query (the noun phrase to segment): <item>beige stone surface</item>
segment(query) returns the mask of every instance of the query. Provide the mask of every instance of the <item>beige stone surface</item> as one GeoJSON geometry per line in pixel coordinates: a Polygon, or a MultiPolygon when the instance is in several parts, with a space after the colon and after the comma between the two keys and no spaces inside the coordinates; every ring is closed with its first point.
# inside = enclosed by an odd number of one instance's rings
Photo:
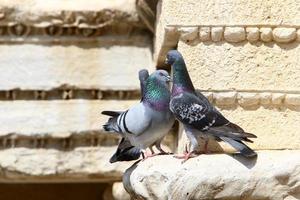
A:
{"type": "Polygon", "coordinates": [[[286,44],[277,44],[273,43],[268,45],[266,44],[258,43],[254,45],[250,43],[245,43],[237,45],[226,43],[221,44],[213,43],[206,44],[202,43],[192,46],[180,41],[178,45],[178,49],[182,54],[186,62],[188,70],[191,71],[191,78],[196,88],[207,90],[211,89],[216,90],[229,90],[229,89],[254,91],[256,90],[295,91],[299,91],[300,85],[299,57],[300,53],[300,47],[298,43],[286,44]]]}
{"type": "Polygon", "coordinates": [[[138,101],[136,100],[123,101],[111,100],[71,100],[65,101],[53,100],[51,101],[2,101],[0,104],[0,121],[1,125],[0,128],[1,136],[10,135],[31,136],[67,137],[73,134],[84,134],[89,131],[103,131],[102,125],[107,121],[108,117],[100,114],[104,110],[125,110],[138,101]]]}
{"type": "Polygon", "coordinates": [[[237,156],[231,156],[223,154],[215,155],[203,155],[193,158],[182,164],[180,159],[173,158],[173,156],[158,156],[139,163],[135,166],[131,167],[125,174],[125,178],[130,180],[126,183],[125,187],[132,191],[132,194],[141,199],[176,199],[180,200],[189,199],[201,199],[205,200],[212,199],[246,199],[256,200],[267,199],[273,200],[285,199],[300,199],[300,193],[299,185],[300,181],[300,151],[289,151],[259,151],[257,159],[250,160],[237,156]]]}
{"type": "Polygon", "coordinates": [[[272,29],[268,27],[267,28],[265,27],[261,28],[260,29],[260,37],[263,42],[268,42],[272,41],[273,37],[272,33],[272,29]]]}
{"type": "MultiPolygon", "coordinates": [[[[211,39],[211,28],[218,27],[220,26],[234,29],[239,28],[246,28],[247,33],[246,38],[249,42],[254,42],[260,39],[264,42],[271,42],[273,39],[272,27],[276,27],[283,28],[290,27],[293,29],[299,27],[300,23],[299,11],[300,3],[292,0],[284,1],[262,1],[252,0],[248,1],[244,0],[240,1],[234,1],[226,0],[221,2],[217,0],[203,2],[196,0],[189,0],[185,1],[175,0],[164,1],[160,0],[158,6],[156,32],[154,55],[154,60],[158,65],[162,65],[165,56],[168,50],[175,48],[178,41],[178,33],[176,29],[179,28],[199,27],[199,33],[200,41],[218,41],[219,39],[211,39]]],[[[229,42],[243,41],[245,36],[243,32],[239,32],[235,37],[233,33],[229,33],[229,42]]],[[[289,39],[284,39],[286,36],[281,35],[279,40],[275,41],[293,41],[289,39]]],[[[215,38],[215,33],[213,33],[215,38]]]]}
{"type": "Polygon", "coordinates": [[[44,22],[46,21],[52,23],[61,24],[64,22],[71,25],[77,25],[81,23],[93,23],[90,19],[96,17],[95,19],[97,19],[97,12],[103,12],[98,18],[93,24],[97,25],[101,24],[106,21],[107,15],[111,17],[111,19],[117,16],[119,22],[123,21],[140,22],[137,14],[135,0],[103,0],[100,2],[96,0],[92,0],[87,3],[83,0],[76,0],[71,2],[67,1],[51,0],[27,0],[23,1],[21,0],[11,1],[1,0],[0,2],[2,17],[4,20],[1,21],[1,24],[6,24],[12,21],[16,21],[23,22],[27,24],[34,24],[44,22]],[[80,13],[80,16],[73,16],[76,12],[80,13]],[[106,18],[100,18],[104,16],[106,16],[106,18]],[[112,10],[115,13],[111,13],[112,10]]]}
{"type": "MultiPolygon", "coordinates": [[[[278,108],[276,109],[272,106],[268,105],[264,107],[258,107],[254,102],[249,100],[247,107],[251,109],[246,110],[242,107],[237,107],[233,106],[227,107],[229,105],[222,105],[221,107],[217,107],[220,111],[227,119],[243,128],[247,132],[255,134],[258,138],[253,139],[254,143],[247,143],[247,145],[256,150],[270,150],[293,149],[300,149],[300,134],[299,127],[300,119],[298,111],[299,107],[290,106],[292,110],[285,108],[278,108]]],[[[234,152],[236,150],[226,143],[220,142],[210,141],[208,148],[211,152],[234,152]]],[[[179,130],[178,145],[178,152],[181,153],[185,150],[185,146],[191,144],[181,126],[179,130]]],[[[199,141],[199,149],[203,151],[204,145],[204,141],[199,141]]],[[[241,106],[245,105],[239,101],[239,104],[243,104],[241,106]]]]}
{"type": "Polygon", "coordinates": [[[251,42],[255,42],[259,40],[259,34],[260,36],[259,32],[259,28],[255,27],[248,27],[246,28],[247,36],[247,40],[251,42]]]}
{"type": "Polygon", "coordinates": [[[124,188],[123,183],[121,182],[115,182],[112,187],[112,194],[114,198],[114,200],[130,200],[130,196],[126,191],[124,188]]]}
{"type": "Polygon", "coordinates": [[[219,25],[230,24],[235,25],[256,24],[293,25],[300,25],[300,15],[299,10],[300,6],[300,2],[292,0],[286,0],[282,1],[274,0],[269,1],[245,0],[236,1],[226,0],[221,2],[218,0],[207,1],[189,0],[184,1],[178,0],[170,0],[166,1],[163,1],[162,12],[166,12],[164,21],[171,25],[183,25],[187,26],[192,25],[219,25]]]}
{"type": "Polygon", "coordinates": [[[58,45],[30,44],[2,44],[0,47],[1,54],[0,63],[0,78],[2,82],[0,86],[0,90],[9,90],[13,89],[30,90],[48,90],[63,87],[87,89],[114,90],[126,90],[139,89],[138,71],[143,68],[153,71],[154,67],[152,63],[151,44],[149,40],[145,37],[134,37],[119,40],[119,45],[116,41],[112,42],[110,38],[102,39],[85,43],[69,42],[58,45]]]}
{"type": "Polygon", "coordinates": [[[245,40],[246,39],[246,35],[245,30],[243,27],[226,27],[225,29],[224,36],[225,40],[227,40],[229,42],[240,42],[245,40]]]}
{"type": "Polygon", "coordinates": [[[300,129],[299,131],[300,118],[299,111],[293,108],[289,109],[288,108],[276,109],[271,106],[267,106],[266,108],[260,106],[258,109],[248,110],[244,110],[241,106],[233,110],[221,110],[222,113],[231,121],[241,126],[247,132],[255,134],[259,138],[254,139],[254,143],[248,145],[255,149],[300,149],[300,129]]]}
{"type": "Polygon", "coordinates": [[[286,43],[293,41],[296,37],[296,28],[275,28],[273,31],[273,36],[274,40],[279,42],[286,43]]]}
{"type": "Polygon", "coordinates": [[[212,41],[217,42],[222,40],[224,29],[223,27],[212,27],[211,30],[211,37],[212,41]]]}
{"type": "Polygon", "coordinates": [[[116,181],[120,180],[124,170],[130,166],[133,162],[119,162],[113,164],[109,163],[109,159],[116,149],[115,145],[110,147],[94,147],[76,148],[71,151],[61,151],[54,149],[35,149],[19,148],[5,149],[0,151],[0,164],[1,170],[0,177],[0,181],[3,182],[26,181],[24,182],[34,181],[32,182],[41,181],[47,182],[66,181],[103,181],[103,182],[115,180],[116,181]]]}

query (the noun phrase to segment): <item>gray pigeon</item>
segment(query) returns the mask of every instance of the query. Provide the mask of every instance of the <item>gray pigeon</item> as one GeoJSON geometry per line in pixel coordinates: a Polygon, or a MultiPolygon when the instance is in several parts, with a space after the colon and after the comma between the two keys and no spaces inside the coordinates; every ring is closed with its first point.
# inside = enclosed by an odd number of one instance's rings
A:
{"type": "MultiPolygon", "coordinates": [[[[143,69],[139,71],[139,78],[140,84],[141,94],[143,94],[144,94],[144,93],[146,82],[149,76],[149,74],[148,70],[144,69],[143,69]]],[[[142,102],[143,98],[142,99],[143,95],[142,95],[141,100],[142,102]]]]}
{"type": "MultiPolygon", "coordinates": [[[[132,146],[129,140],[128,139],[123,137],[118,145],[118,147],[116,151],[110,159],[110,163],[112,163],[120,161],[128,161],[135,160],[139,158],[141,154],[141,149],[137,147],[132,146]]],[[[146,83],[148,76],[149,78],[149,74],[148,70],[144,69],[143,69],[139,71],[139,77],[141,93],[142,95],[144,92],[146,83]]],[[[141,102],[143,100],[142,96],[141,98],[141,102]]]]}
{"type": "Polygon", "coordinates": [[[236,149],[243,155],[247,157],[255,157],[257,154],[241,141],[252,142],[249,138],[256,138],[255,134],[246,133],[242,128],[226,119],[215,107],[211,105],[207,98],[202,94],[196,92],[190,78],[182,55],[176,50],[172,50],[168,52],[166,59],[166,64],[172,65],[173,75],[173,84],[170,105],[170,109],[178,120],[183,123],[187,136],[191,143],[191,150],[182,157],[184,161],[188,159],[197,152],[195,151],[198,146],[198,139],[202,137],[205,141],[205,152],[207,152],[207,146],[209,138],[219,141],[223,141],[228,143],[236,149]]]}
{"type": "Polygon", "coordinates": [[[123,137],[130,142],[131,145],[142,150],[143,154],[146,152],[146,147],[150,149],[152,154],[154,154],[152,147],[154,144],[161,153],[165,153],[160,146],[161,141],[171,128],[175,120],[173,114],[169,109],[170,93],[168,83],[170,81],[170,77],[165,70],[157,70],[148,77],[146,81],[142,96],[142,101],[123,112],[107,111],[103,111],[102,114],[111,116],[106,124],[103,126],[106,131],[115,132],[119,133],[123,137]]]}

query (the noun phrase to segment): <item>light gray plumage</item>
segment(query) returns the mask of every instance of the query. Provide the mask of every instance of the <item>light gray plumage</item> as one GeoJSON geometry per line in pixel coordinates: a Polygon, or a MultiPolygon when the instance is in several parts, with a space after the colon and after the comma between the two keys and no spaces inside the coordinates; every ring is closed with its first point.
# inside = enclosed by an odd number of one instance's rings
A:
{"type": "MultiPolygon", "coordinates": [[[[127,138],[123,137],[122,137],[119,143],[116,151],[112,156],[110,159],[110,163],[112,163],[120,161],[128,161],[135,160],[139,158],[141,154],[141,149],[138,147],[133,146],[127,138]]],[[[144,92],[146,86],[146,82],[149,76],[149,73],[147,69],[141,69],[138,74],[140,83],[141,102],[143,100],[142,95],[144,92]]]]}
{"type": "Polygon", "coordinates": [[[173,84],[170,104],[170,108],[177,119],[183,123],[186,132],[191,144],[191,151],[184,156],[185,160],[188,159],[198,146],[198,139],[201,138],[205,139],[206,143],[205,148],[207,147],[207,143],[209,138],[219,141],[223,141],[228,143],[247,157],[257,156],[255,152],[242,142],[245,141],[252,142],[249,138],[256,138],[256,136],[250,133],[246,133],[242,128],[226,119],[213,105],[211,105],[206,97],[200,93],[196,92],[188,73],[185,63],[181,54],[175,50],[168,51],[166,62],[172,66],[173,74],[173,84]]]}
{"type": "Polygon", "coordinates": [[[170,93],[168,86],[168,82],[170,78],[168,74],[165,70],[157,70],[148,77],[146,81],[142,96],[142,101],[123,112],[103,111],[102,114],[111,116],[108,121],[104,126],[105,131],[117,132],[121,134],[125,139],[129,141],[132,146],[142,149],[144,151],[149,147],[152,153],[152,146],[155,145],[162,153],[163,151],[160,146],[161,141],[171,128],[174,122],[174,118],[173,115],[169,109],[170,93]]]}

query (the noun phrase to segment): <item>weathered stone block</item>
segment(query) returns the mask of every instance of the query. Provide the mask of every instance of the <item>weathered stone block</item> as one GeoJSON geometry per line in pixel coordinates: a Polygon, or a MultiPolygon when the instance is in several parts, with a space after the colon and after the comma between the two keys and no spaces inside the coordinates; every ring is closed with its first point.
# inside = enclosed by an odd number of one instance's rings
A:
{"type": "Polygon", "coordinates": [[[114,45],[109,38],[91,42],[83,43],[71,43],[60,45],[50,45],[52,46],[32,44],[2,45],[0,47],[2,54],[0,61],[0,79],[3,80],[0,86],[0,90],[10,90],[14,89],[29,90],[48,90],[61,87],[88,89],[113,90],[124,90],[139,89],[138,71],[143,68],[153,71],[154,67],[152,63],[151,45],[149,40],[142,37],[136,37],[132,38],[124,38],[119,40],[118,45],[114,45]]]}
{"type": "Polygon", "coordinates": [[[158,156],[139,163],[133,166],[126,171],[124,177],[126,190],[131,191],[132,195],[141,199],[239,199],[241,198],[255,200],[268,199],[272,200],[285,199],[300,199],[300,191],[299,187],[300,179],[299,175],[300,171],[300,154],[299,150],[284,150],[282,151],[259,151],[257,159],[248,159],[238,156],[230,156],[225,154],[213,155],[203,155],[193,158],[182,164],[180,159],[177,159],[172,156],[158,156]]]}
{"type": "Polygon", "coordinates": [[[246,37],[245,30],[243,27],[226,27],[225,29],[224,36],[225,40],[227,40],[229,42],[234,42],[232,43],[240,42],[244,41],[246,37]]]}
{"type": "Polygon", "coordinates": [[[211,31],[210,27],[200,27],[199,34],[200,39],[202,42],[209,41],[211,37],[210,38],[211,32],[211,31]]]}
{"type": "Polygon", "coordinates": [[[275,41],[283,43],[287,43],[293,41],[296,37],[296,28],[275,28],[273,31],[273,37],[275,41]]]}
{"type": "Polygon", "coordinates": [[[0,153],[0,163],[1,171],[5,173],[0,175],[0,181],[26,181],[30,180],[35,182],[42,181],[80,181],[119,181],[125,169],[134,162],[121,162],[113,164],[109,164],[109,159],[116,149],[115,145],[110,147],[93,147],[77,148],[70,151],[61,151],[54,149],[38,149],[16,148],[1,150],[0,153]]]}
{"type": "Polygon", "coordinates": [[[211,30],[211,37],[212,41],[216,42],[221,41],[223,36],[224,30],[224,28],[222,27],[212,27],[211,30]]]}
{"type": "Polygon", "coordinates": [[[260,36],[261,40],[265,42],[271,42],[273,38],[272,31],[272,29],[270,28],[260,28],[260,34],[261,32],[260,36]]]}
{"type": "Polygon", "coordinates": [[[247,40],[250,42],[255,42],[259,40],[259,28],[255,27],[248,27],[246,28],[247,36],[247,40]]]}
{"type": "Polygon", "coordinates": [[[67,137],[73,134],[78,134],[90,131],[103,131],[102,126],[107,120],[108,116],[101,115],[101,111],[106,110],[125,110],[138,101],[119,101],[109,100],[105,101],[95,100],[79,100],[57,101],[54,100],[50,101],[24,101],[0,102],[0,123],[2,124],[0,127],[1,136],[15,134],[18,136],[39,136],[58,137],[61,135],[67,137]]]}
{"type": "Polygon", "coordinates": [[[230,89],[239,90],[293,90],[298,91],[300,87],[300,76],[298,72],[298,55],[300,55],[300,47],[297,43],[287,44],[272,44],[272,46],[260,44],[258,45],[254,45],[250,43],[246,43],[242,45],[234,45],[227,43],[220,45],[216,43],[206,44],[200,43],[193,46],[188,45],[182,42],[178,42],[178,49],[182,54],[185,60],[188,69],[190,72],[191,78],[196,88],[206,90],[212,89],[215,90],[226,90],[230,89]],[[284,48],[289,48],[289,50],[285,52],[284,48]]]}

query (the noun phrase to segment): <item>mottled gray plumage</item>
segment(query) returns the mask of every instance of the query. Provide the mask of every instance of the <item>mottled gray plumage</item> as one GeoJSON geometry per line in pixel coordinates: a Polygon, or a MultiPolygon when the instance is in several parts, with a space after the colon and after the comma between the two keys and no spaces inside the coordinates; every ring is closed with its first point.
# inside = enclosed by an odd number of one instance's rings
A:
{"type": "Polygon", "coordinates": [[[131,145],[144,151],[149,146],[152,152],[152,146],[154,145],[161,151],[160,145],[161,141],[171,128],[174,122],[174,118],[172,113],[169,109],[170,91],[169,93],[168,85],[169,77],[167,72],[163,70],[157,70],[148,77],[144,86],[143,93],[143,97],[141,102],[133,106],[129,109],[123,112],[103,111],[102,114],[111,116],[106,124],[103,126],[106,131],[116,132],[121,134],[121,136],[128,140],[131,145]]]}
{"type": "Polygon", "coordinates": [[[168,51],[166,62],[172,66],[173,74],[173,84],[170,105],[171,110],[179,121],[183,123],[186,132],[188,137],[191,142],[191,150],[185,159],[188,159],[190,155],[198,146],[198,139],[202,138],[206,140],[206,147],[209,138],[219,141],[224,141],[228,143],[243,154],[245,156],[249,157],[256,156],[255,152],[241,141],[253,142],[249,138],[256,138],[255,135],[245,132],[242,128],[226,119],[208,100],[203,94],[196,92],[189,76],[185,63],[181,54],[177,50],[168,51]]]}

